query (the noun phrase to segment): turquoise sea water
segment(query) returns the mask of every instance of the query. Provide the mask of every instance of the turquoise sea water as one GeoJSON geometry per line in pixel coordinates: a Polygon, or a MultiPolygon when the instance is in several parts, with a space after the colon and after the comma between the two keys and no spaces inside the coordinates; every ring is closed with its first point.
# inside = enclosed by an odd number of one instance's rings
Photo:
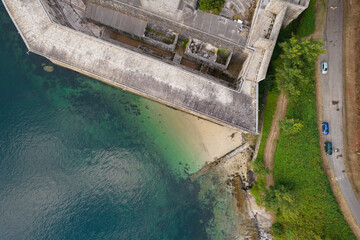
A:
{"type": "Polygon", "coordinates": [[[190,182],[186,177],[187,172],[197,170],[188,164],[187,153],[176,147],[176,142],[166,142],[166,133],[160,123],[154,124],[153,117],[157,114],[148,110],[152,102],[68,70],[54,65],[45,59],[34,54],[26,54],[27,50],[1,3],[0,10],[0,219],[0,239],[179,239],[208,239],[206,227],[213,216],[213,210],[210,203],[199,200],[199,182],[190,182]],[[50,73],[43,71],[43,64],[54,66],[54,71],[50,73]],[[162,140],[158,141],[160,135],[162,140]]]}
{"type": "Polygon", "coordinates": [[[184,139],[179,139],[179,130],[170,128],[171,123],[163,124],[169,113],[159,112],[157,103],[104,84],[98,81],[53,64],[44,58],[28,52],[25,45],[1,3],[0,6],[0,227],[0,240],[35,239],[122,239],[174,239],[195,240],[210,239],[237,239],[239,222],[243,217],[233,210],[232,191],[227,185],[227,174],[219,168],[192,182],[187,176],[203,167],[195,157],[193,146],[184,139]],[[43,65],[55,67],[52,73],[44,71],[43,65]]]}

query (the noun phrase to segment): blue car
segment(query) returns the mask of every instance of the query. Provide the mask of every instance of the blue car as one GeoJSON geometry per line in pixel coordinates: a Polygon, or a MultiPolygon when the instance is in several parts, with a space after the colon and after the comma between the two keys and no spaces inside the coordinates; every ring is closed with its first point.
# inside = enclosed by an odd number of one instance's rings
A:
{"type": "Polygon", "coordinates": [[[329,133],[329,124],[327,122],[323,122],[322,125],[322,131],[324,135],[328,135],[329,133]]]}

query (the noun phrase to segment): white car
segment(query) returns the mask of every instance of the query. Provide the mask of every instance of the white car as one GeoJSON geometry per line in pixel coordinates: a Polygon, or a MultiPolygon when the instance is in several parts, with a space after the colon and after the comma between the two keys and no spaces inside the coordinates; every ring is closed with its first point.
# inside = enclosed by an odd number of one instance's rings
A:
{"type": "Polygon", "coordinates": [[[328,63],[325,61],[321,63],[321,70],[322,74],[327,74],[328,70],[328,63]]]}

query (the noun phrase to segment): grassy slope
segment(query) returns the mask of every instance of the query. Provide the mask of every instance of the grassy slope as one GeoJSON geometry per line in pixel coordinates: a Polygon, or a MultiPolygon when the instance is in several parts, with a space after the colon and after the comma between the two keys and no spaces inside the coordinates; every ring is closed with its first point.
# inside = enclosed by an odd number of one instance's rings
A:
{"type": "Polygon", "coordinates": [[[307,36],[311,34],[315,31],[315,10],[316,0],[311,0],[307,9],[302,14],[299,27],[298,28],[296,34],[299,38],[307,36]]]}
{"type": "Polygon", "coordinates": [[[321,167],[322,161],[320,151],[324,148],[319,146],[319,140],[316,117],[316,100],[314,92],[309,92],[302,95],[301,99],[295,102],[290,100],[287,114],[287,118],[293,118],[302,120],[304,124],[304,128],[297,134],[293,136],[287,136],[281,133],[275,154],[274,171],[274,178],[275,184],[283,184],[291,187],[300,201],[300,214],[297,218],[290,219],[282,218],[276,220],[286,226],[287,232],[284,236],[285,239],[292,235],[301,238],[314,239],[316,235],[324,239],[355,239],[351,230],[345,221],[331,190],[327,177],[321,167]]]}

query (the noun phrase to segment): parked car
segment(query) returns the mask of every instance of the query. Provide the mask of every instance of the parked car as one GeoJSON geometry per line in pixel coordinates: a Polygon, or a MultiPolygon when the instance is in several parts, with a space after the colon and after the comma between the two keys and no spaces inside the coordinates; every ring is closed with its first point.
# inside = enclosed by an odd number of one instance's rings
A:
{"type": "Polygon", "coordinates": [[[324,135],[328,135],[329,133],[329,124],[327,122],[323,122],[322,125],[322,131],[324,135]]]}
{"type": "Polygon", "coordinates": [[[328,63],[325,61],[321,63],[321,70],[322,74],[327,74],[328,70],[328,63]]]}
{"type": "Polygon", "coordinates": [[[332,155],[332,143],[328,141],[326,141],[324,145],[325,147],[326,156],[327,155],[332,155]]]}

